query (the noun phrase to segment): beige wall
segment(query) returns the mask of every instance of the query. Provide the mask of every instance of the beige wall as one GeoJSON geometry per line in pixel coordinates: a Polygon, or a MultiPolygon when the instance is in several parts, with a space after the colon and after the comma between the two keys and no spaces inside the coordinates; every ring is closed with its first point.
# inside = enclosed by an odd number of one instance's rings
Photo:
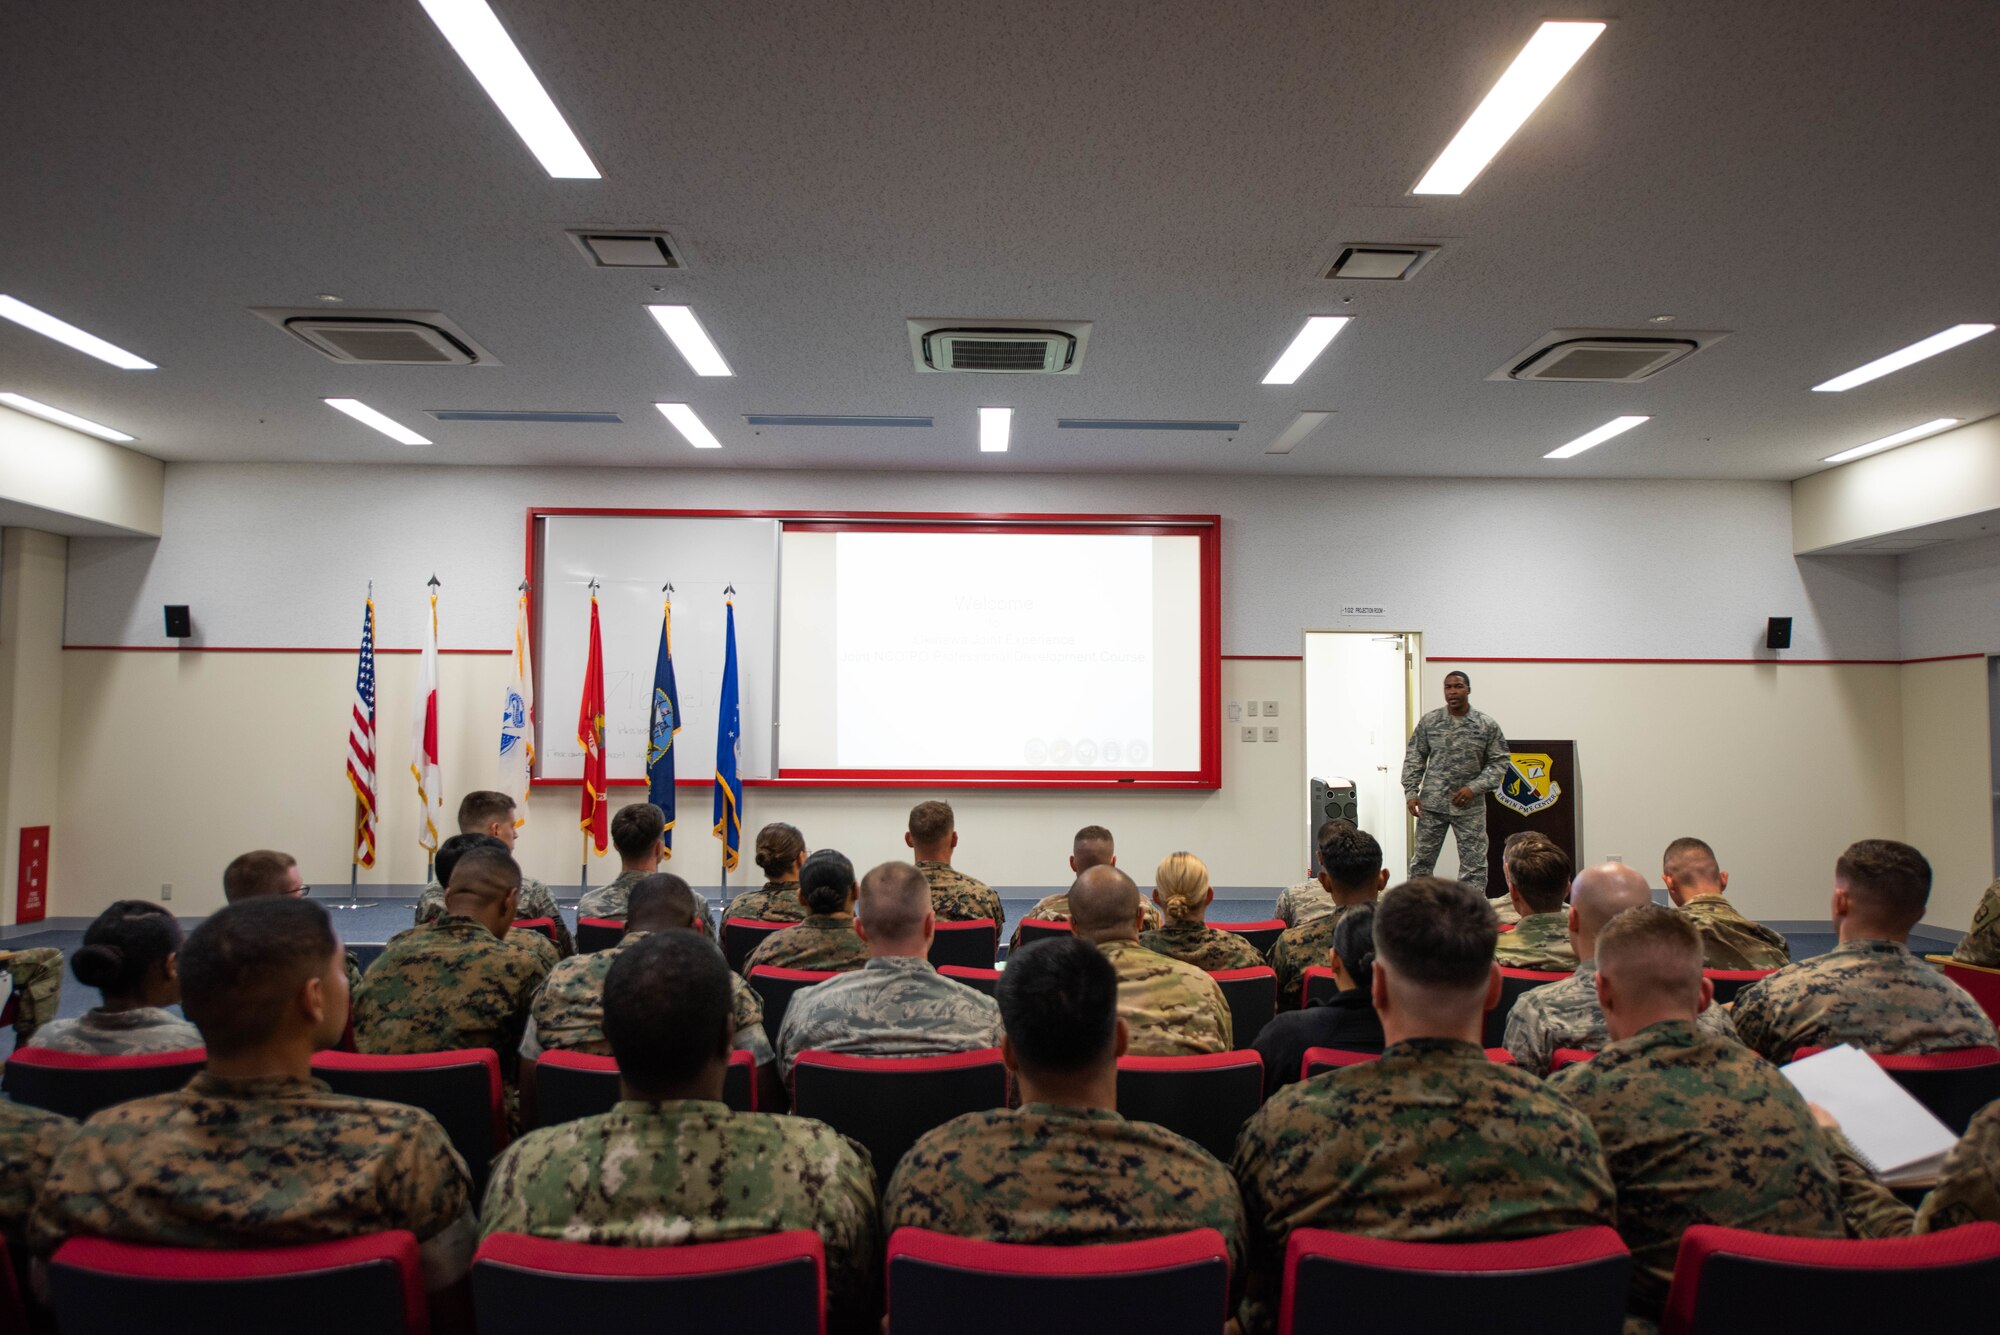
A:
{"type": "Polygon", "coordinates": [[[155,536],[161,534],[165,468],[161,461],[120,446],[10,409],[0,408],[0,502],[45,512],[59,532],[125,533],[155,536]],[[75,526],[64,525],[63,520],[79,521],[75,526]]]}
{"type": "Polygon", "coordinates": [[[1808,553],[2000,509],[2000,416],[1973,422],[1931,437],[1803,477],[1792,483],[1793,552],[1808,553]]]}
{"type": "Polygon", "coordinates": [[[1961,931],[1968,926],[1979,897],[1994,874],[1994,863],[1986,658],[1910,664],[1900,669],[1905,787],[1905,838],[1924,852],[1933,865],[1934,882],[1928,920],[1961,931]]]}
{"type": "MultiPolygon", "coordinates": [[[[35,530],[8,528],[0,536],[0,923],[13,924],[18,903],[20,828],[59,822],[58,777],[62,739],[59,722],[63,683],[62,637],[67,539],[35,530]]],[[[63,911],[51,895],[46,909],[51,917],[63,911]]],[[[51,892],[54,869],[51,849],[51,892]]]]}

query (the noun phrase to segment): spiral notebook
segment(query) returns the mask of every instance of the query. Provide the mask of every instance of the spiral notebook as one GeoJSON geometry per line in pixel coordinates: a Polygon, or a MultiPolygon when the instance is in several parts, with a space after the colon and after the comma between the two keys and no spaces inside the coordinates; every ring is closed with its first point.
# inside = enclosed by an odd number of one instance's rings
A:
{"type": "Polygon", "coordinates": [[[1920,1182],[1936,1175],[1944,1157],[1956,1144],[1957,1136],[1865,1053],[1845,1043],[1789,1064],[1780,1069],[1807,1101],[1824,1107],[1838,1119],[1842,1131],[1863,1162],[1889,1186],[1920,1182]]]}

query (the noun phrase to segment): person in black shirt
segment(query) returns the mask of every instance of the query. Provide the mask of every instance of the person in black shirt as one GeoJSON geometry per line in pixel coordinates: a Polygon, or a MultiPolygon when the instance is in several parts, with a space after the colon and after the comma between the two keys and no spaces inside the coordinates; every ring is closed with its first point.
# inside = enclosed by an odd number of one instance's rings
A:
{"type": "Polygon", "coordinates": [[[1267,1097],[1283,1086],[1300,1080],[1305,1051],[1313,1047],[1332,1047],[1380,1054],[1384,1045],[1383,1029],[1370,997],[1375,954],[1373,936],[1374,904],[1363,904],[1349,910],[1334,929],[1330,961],[1340,991],[1332,998],[1312,1003],[1302,1010],[1280,1014],[1261,1031],[1254,1045],[1264,1062],[1267,1097]]]}

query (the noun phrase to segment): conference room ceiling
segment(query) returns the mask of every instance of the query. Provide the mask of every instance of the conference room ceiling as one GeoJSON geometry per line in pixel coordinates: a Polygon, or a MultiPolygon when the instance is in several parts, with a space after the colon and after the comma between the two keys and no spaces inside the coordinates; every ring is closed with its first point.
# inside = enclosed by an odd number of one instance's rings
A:
{"type": "Polygon", "coordinates": [[[160,459],[1040,471],[1789,479],[1822,467],[1821,457],[1932,418],[2000,413],[2000,337],[1986,338],[1842,395],[1812,385],[1958,322],[2000,320],[2000,8],[1986,0],[1637,0],[1560,10],[1519,0],[1346,3],[1012,0],[1008,4],[493,0],[494,8],[602,172],[603,180],[550,180],[414,0],[11,2],[0,47],[0,290],[159,363],[156,371],[122,371],[0,322],[0,386],[124,430],[160,459]],[[1410,189],[1545,17],[1608,19],[1608,30],[1463,196],[1414,196],[1410,189]],[[499,361],[490,367],[339,366],[251,310],[314,307],[440,311],[499,361]],[[1086,359],[1073,377],[918,374],[905,319],[928,316],[1092,322],[1086,359]],[[1728,331],[1729,337],[1637,384],[1549,384],[1487,379],[1551,329],[1728,331]],[[685,271],[592,268],[565,231],[588,226],[664,228],[689,258],[685,271]],[[1330,281],[1321,275],[1348,242],[1425,243],[1441,249],[1409,282],[1330,281]],[[649,302],[691,305],[735,375],[698,379],[646,314],[649,302]],[[1309,315],[1355,318],[1296,385],[1265,386],[1263,375],[1309,315]],[[435,421],[428,411],[468,409],[618,413],[622,423],[560,426],[435,421]],[[931,429],[750,426],[744,414],[931,416],[931,429]],[[1241,421],[1238,431],[1057,430],[1057,418],[1241,421]],[[354,396],[436,442],[402,447],[321,403],[354,396]],[[1625,413],[1652,420],[1576,459],[1544,460],[1551,449],[1625,413]],[[694,451],[651,405],[689,403],[725,448],[694,451]],[[1014,408],[1010,451],[978,453],[978,407],[1014,408]],[[1305,410],[1334,414],[1287,457],[1263,452],[1305,410]]]}

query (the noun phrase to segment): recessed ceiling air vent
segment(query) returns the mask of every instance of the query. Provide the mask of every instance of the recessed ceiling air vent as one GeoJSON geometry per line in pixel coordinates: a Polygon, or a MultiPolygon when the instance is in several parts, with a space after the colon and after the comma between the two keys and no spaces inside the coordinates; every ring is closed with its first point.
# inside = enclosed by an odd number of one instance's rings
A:
{"type": "Polygon", "coordinates": [[[1325,275],[1330,280],[1385,280],[1398,281],[1410,279],[1439,250],[1436,245],[1356,243],[1344,246],[1325,275]]]}
{"type": "Polygon", "coordinates": [[[1048,322],[941,319],[912,319],[907,322],[917,371],[937,373],[951,372],[1072,375],[1079,373],[1091,326],[1089,322],[1052,321],[1048,322]]]}
{"type": "Polygon", "coordinates": [[[1612,330],[1567,329],[1551,331],[1518,353],[1486,379],[1576,383],[1630,383],[1646,379],[1727,337],[1726,331],[1677,331],[1671,336],[1612,330]]]}
{"type": "Polygon", "coordinates": [[[352,311],[334,315],[319,309],[289,309],[259,308],[252,313],[301,339],[328,358],[345,365],[499,365],[496,359],[438,311],[352,311]]]}
{"type": "Polygon", "coordinates": [[[633,267],[679,269],[686,267],[682,256],[667,232],[643,229],[576,229],[566,233],[587,259],[596,267],[633,267]]]}

